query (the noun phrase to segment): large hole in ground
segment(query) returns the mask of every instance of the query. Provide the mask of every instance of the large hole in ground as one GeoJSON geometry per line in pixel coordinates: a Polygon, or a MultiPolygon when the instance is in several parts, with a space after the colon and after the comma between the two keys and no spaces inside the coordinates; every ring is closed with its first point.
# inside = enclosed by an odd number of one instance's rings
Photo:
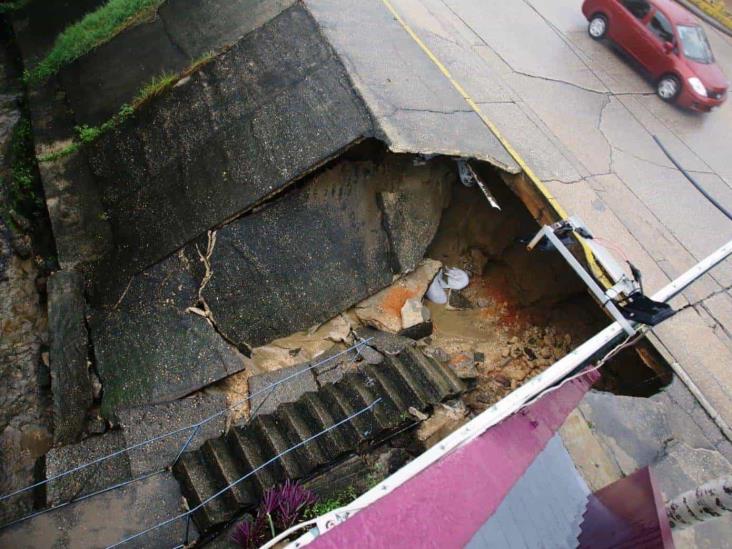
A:
{"type": "MultiPolygon", "coordinates": [[[[441,347],[452,355],[477,356],[478,384],[471,398],[477,409],[491,404],[608,325],[609,320],[578,277],[556,251],[536,249],[530,253],[525,245],[538,229],[538,225],[520,199],[508,189],[489,166],[477,167],[501,207],[501,212],[492,207],[477,188],[454,185],[449,207],[444,212],[439,230],[426,255],[447,265],[459,267],[471,275],[469,287],[459,292],[454,292],[447,306],[429,304],[435,325],[430,343],[441,347]]],[[[594,388],[632,396],[651,396],[670,381],[670,371],[650,345],[623,351],[606,365],[602,379],[594,388]]]]}
{"type": "MultiPolygon", "coordinates": [[[[447,267],[457,267],[468,274],[471,282],[463,289],[449,291],[445,305],[422,299],[432,321],[432,331],[417,338],[416,350],[443,363],[464,379],[468,388],[460,397],[430,407],[425,414],[406,414],[399,428],[389,430],[359,450],[361,463],[351,455],[320,469],[304,480],[306,486],[316,490],[321,498],[334,506],[343,505],[463,423],[513,391],[610,323],[610,319],[590,296],[584,285],[556,251],[537,249],[529,253],[525,245],[540,228],[521,199],[509,189],[490,166],[476,162],[472,164],[501,207],[500,211],[491,206],[478,187],[466,187],[459,182],[455,159],[399,155],[402,161],[407,157],[416,166],[432,163],[442,164],[453,175],[442,201],[443,208],[437,230],[424,256],[447,267]]],[[[396,280],[392,285],[319,327],[282,338],[254,350],[253,359],[264,370],[275,370],[283,364],[290,366],[347,348],[348,337],[333,346],[334,335],[363,324],[381,327],[399,325],[399,315],[407,300],[414,297],[414,287],[404,281],[419,277],[419,269],[396,280]]],[[[634,396],[650,396],[671,380],[663,361],[647,347],[627,349],[607,363],[596,389],[634,396]]],[[[375,163],[385,166],[393,155],[371,140],[361,144],[310,177],[310,181],[340,163],[375,163]]],[[[373,375],[372,358],[366,353],[348,360],[344,371],[368,381],[373,375]]],[[[336,368],[317,371],[316,380],[320,393],[333,375],[338,379],[336,368]]],[[[434,203],[434,197],[424,196],[425,205],[434,203]]],[[[402,183],[411,178],[400,173],[402,183]]],[[[309,185],[308,179],[298,185],[309,185]]]]}

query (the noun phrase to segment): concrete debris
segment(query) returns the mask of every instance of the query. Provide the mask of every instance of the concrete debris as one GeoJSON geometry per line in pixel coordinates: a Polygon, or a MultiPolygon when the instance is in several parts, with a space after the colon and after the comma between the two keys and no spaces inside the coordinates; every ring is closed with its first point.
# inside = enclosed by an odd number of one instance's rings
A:
{"type": "Polygon", "coordinates": [[[340,343],[348,345],[352,344],[351,332],[355,319],[353,321],[347,314],[341,314],[328,321],[307,331],[295,333],[285,337],[277,339],[266,345],[253,348],[251,356],[256,373],[273,371],[299,363],[313,360],[323,355],[340,343]]]}
{"type": "Polygon", "coordinates": [[[476,366],[476,360],[473,353],[459,353],[450,358],[448,365],[457,376],[462,379],[474,379],[478,377],[478,370],[476,366]]]}
{"type": "Polygon", "coordinates": [[[428,419],[429,417],[428,415],[413,407],[409,407],[408,412],[419,421],[424,421],[428,419]]]}
{"type": "Polygon", "coordinates": [[[385,332],[380,332],[371,328],[360,328],[355,330],[356,337],[361,341],[368,341],[368,346],[388,356],[393,356],[398,354],[407,347],[414,347],[417,343],[409,338],[385,332]]]}
{"type": "Polygon", "coordinates": [[[467,407],[459,400],[452,406],[441,404],[435,407],[433,414],[419,425],[416,433],[416,437],[426,449],[430,448],[467,421],[467,407]]]}
{"type": "Polygon", "coordinates": [[[382,363],[385,357],[379,352],[373,348],[367,345],[358,348],[358,353],[363,359],[367,364],[377,365],[382,363]]]}
{"type": "Polygon", "coordinates": [[[448,296],[447,305],[446,305],[448,309],[457,310],[462,310],[474,308],[475,305],[462,293],[459,291],[454,290],[450,290],[448,296]]]}
{"type": "Polygon", "coordinates": [[[430,259],[425,259],[415,271],[399,279],[395,283],[360,303],[353,309],[357,318],[366,325],[385,332],[398,333],[403,327],[402,310],[408,300],[413,299],[420,302],[426,291],[428,286],[441,267],[441,263],[430,259]]]}
{"type": "Polygon", "coordinates": [[[442,363],[446,363],[450,360],[450,356],[445,350],[440,347],[432,347],[428,346],[423,349],[424,354],[442,363]]]}
{"type": "Polygon", "coordinates": [[[428,309],[422,305],[421,299],[411,298],[406,300],[401,309],[402,330],[408,328],[427,322],[431,320],[431,315],[428,309]]]}
{"type": "Polygon", "coordinates": [[[412,339],[416,340],[420,340],[429,336],[432,334],[434,327],[432,321],[430,320],[401,330],[398,335],[412,339]]]}
{"type": "Polygon", "coordinates": [[[83,279],[80,273],[69,271],[58,271],[48,279],[48,306],[50,341],[50,367],[52,382],[53,403],[54,443],[67,444],[77,442],[84,431],[84,425],[87,411],[93,402],[93,389],[88,367],[88,348],[89,340],[85,322],[85,301],[83,295],[83,279]]]}

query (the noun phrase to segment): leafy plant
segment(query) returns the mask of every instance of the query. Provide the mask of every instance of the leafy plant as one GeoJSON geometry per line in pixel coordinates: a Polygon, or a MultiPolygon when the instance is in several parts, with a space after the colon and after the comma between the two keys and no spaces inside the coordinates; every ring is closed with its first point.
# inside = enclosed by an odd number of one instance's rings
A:
{"type": "Polygon", "coordinates": [[[88,14],[80,21],[68,27],[57,37],[53,47],[46,57],[27,73],[26,81],[33,84],[42,82],[57,72],[61,67],[72,62],[101,44],[107,41],[126,28],[155,14],[157,9],[164,0],[110,0],[95,11],[88,14]]]}
{"type": "Polygon", "coordinates": [[[231,539],[241,547],[248,549],[257,547],[269,539],[295,525],[316,502],[316,496],[311,492],[297,483],[288,480],[283,485],[272,488],[266,491],[254,517],[245,520],[237,525],[231,539]]]}
{"type": "Polygon", "coordinates": [[[349,503],[358,497],[355,488],[350,485],[347,489],[330,499],[321,502],[317,502],[310,506],[304,514],[305,518],[315,518],[322,515],[339,508],[349,503]]]}

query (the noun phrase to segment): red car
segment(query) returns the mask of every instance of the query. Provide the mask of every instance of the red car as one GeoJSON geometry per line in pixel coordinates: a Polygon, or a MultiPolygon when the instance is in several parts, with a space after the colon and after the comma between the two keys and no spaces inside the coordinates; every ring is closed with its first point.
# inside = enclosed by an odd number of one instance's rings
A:
{"type": "Polygon", "coordinates": [[[591,38],[599,40],[607,37],[622,48],[646,70],[656,84],[656,92],[664,101],[673,102],[682,107],[699,111],[709,111],[725,101],[729,83],[715,61],[704,30],[686,10],[669,0],[585,0],[582,6],[583,13],[589,22],[588,31],[591,38]]]}

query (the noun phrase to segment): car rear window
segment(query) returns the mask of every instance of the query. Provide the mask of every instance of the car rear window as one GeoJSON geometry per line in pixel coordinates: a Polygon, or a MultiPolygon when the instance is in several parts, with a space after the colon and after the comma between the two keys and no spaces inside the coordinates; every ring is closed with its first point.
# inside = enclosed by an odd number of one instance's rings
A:
{"type": "Polygon", "coordinates": [[[684,55],[689,59],[706,64],[712,63],[714,59],[709,43],[703,29],[698,26],[678,26],[679,37],[684,55]]]}

